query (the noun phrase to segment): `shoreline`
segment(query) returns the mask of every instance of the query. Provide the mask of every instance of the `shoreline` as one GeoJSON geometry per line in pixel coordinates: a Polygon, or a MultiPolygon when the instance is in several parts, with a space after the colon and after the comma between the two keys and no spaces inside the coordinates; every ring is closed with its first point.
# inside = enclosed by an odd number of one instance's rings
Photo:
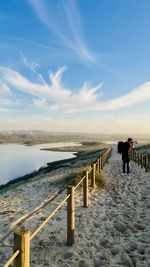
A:
{"type": "Polygon", "coordinates": [[[9,191],[9,187],[15,184],[19,183],[23,181],[25,182],[29,180],[30,179],[42,174],[45,174],[52,171],[56,169],[56,170],[60,168],[61,168],[64,163],[68,163],[71,162],[72,159],[74,159],[75,158],[71,158],[69,159],[60,160],[49,163],[48,162],[44,168],[44,166],[40,167],[37,171],[34,171],[30,173],[14,179],[3,185],[0,185],[0,191],[4,189],[8,189],[9,191]]]}
{"type": "Polygon", "coordinates": [[[16,178],[3,185],[0,185],[0,192],[2,192],[6,190],[9,190],[15,187],[21,185],[19,184],[27,182],[31,179],[34,178],[39,175],[42,175],[47,174],[55,170],[57,170],[63,168],[70,168],[70,163],[73,167],[73,165],[77,165],[80,161],[84,161],[85,158],[93,154],[99,152],[104,149],[108,145],[104,146],[104,144],[103,144],[103,148],[100,148],[100,143],[94,144],[94,146],[88,142],[88,144],[84,145],[84,144],[79,147],[77,146],[69,147],[65,147],[45,148],[40,150],[45,150],[63,152],[72,152],[75,157],[67,159],[60,160],[51,162],[46,164],[46,166],[42,166],[37,170],[30,173],[16,178]]]}

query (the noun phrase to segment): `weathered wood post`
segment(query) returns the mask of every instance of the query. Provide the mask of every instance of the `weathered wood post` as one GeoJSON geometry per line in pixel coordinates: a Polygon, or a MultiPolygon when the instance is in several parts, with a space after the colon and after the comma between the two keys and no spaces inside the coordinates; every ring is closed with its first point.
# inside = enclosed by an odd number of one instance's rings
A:
{"type": "Polygon", "coordinates": [[[141,168],[143,168],[143,154],[141,154],[141,168]]]}
{"type": "Polygon", "coordinates": [[[140,164],[140,153],[136,154],[138,155],[138,167],[140,164]]]}
{"type": "Polygon", "coordinates": [[[97,171],[99,174],[99,159],[97,159],[97,171]]]}
{"type": "Polygon", "coordinates": [[[98,167],[97,160],[95,164],[96,172],[98,172],[98,167]]]}
{"type": "Polygon", "coordinates": [[[67,191],[67,195],[71,194],[70,195],[70,196],[67,201],[67,245],[70,246],[74,243],[75,237],[75,218],[74,220],[75,215],[75,211],[74,196],[74,186],[68,186],[67,191]]]}
{"type": "Polygon", "coordinates": [[[99,159],[99,174],[101,171],[101,156],[99,159]]]}
{"type": "Polygon", "coordinates": [[[102,160],[103,164],[103,168],[104,168],[105,162],[105,154],[103,154],[103,162],[102,160]]]}
{"type": "Polygon", "coordinates": [[[28,229],[24,228],[19,228],[14,234],[14,253],[17,250],[21,251],[20,252],[16,258],[15,257],[14,263],[14,267],[29,267],[30,265],[30,231],[28,229]]]}
{"type": "Polygon", "coordinates": [[[148,172],[149,165],[148,167],[149,163],[148,155],[146,155],[145,158],[145,172],[148,172]]]}
{"type": "Polygon", "coordinates": [[[104,157],[104,164],[105,166],[106,158],[106,152],[105,150],[104,157]]]}
{"type": "Polygon", "coordinates": [[[101,161],[99,161],[100,163],[100,173],[102,169],[102,155],[99,160],[101,161]]]}
{"type": "Polygon", "coordinates": [[[88,207],[88,203],[89,205],[88,200],[88,170],[86,170],[86,174],[85,178],[83,182],[83,207],[88,207]]]}
{"type": "Polygon", "coordinates": [[[96,171],[95,164],[93,164],[92,172],[91,179],[91,185],[94,189],[95,187],[95,175],[96,171]]]}
{"type": "Polygon", "coordinates": [[[102,168],[103,170],[104,162],[104,155],[102,155],[102,168]]]}

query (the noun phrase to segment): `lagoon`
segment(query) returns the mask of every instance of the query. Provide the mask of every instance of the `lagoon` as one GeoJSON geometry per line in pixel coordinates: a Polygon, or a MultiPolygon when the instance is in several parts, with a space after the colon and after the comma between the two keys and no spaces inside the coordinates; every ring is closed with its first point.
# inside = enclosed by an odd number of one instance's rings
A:
{"type": "Polygon", "coordinates": [[[68,152],[58,152],[42,150],[40,149],[47,148],[73,146],[81,145],[71,142],[69,143],[59,143],[43,144],[31,146],[22,145],[18,144],[0,144],[0,185],[4,185],[10,181],[38,170],[42,167],[47,165],[47,163],[48,163],[60,160],[67,159],[75,157],[74,153],[68,152]]]}

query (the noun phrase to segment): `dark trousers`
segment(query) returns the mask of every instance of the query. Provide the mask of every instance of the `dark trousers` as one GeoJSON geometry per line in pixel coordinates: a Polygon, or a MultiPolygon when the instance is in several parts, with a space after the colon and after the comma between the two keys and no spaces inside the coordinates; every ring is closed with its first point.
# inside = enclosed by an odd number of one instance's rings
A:
{"type": "Polygon", "coordinates": [[[129,161],[127,161],[123,160],[123,172],[127,171],[128,174],[130,171],[129,161]]]}

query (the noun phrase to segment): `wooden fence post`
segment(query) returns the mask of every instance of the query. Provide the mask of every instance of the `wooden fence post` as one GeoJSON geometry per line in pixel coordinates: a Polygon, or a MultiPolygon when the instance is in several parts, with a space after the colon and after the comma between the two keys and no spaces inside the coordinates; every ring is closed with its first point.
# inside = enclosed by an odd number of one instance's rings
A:
{"type": "Polygon", "coordinates": [[[100,160],[98,158],[97,163],[97,167],[98,165],[97,170],[99,174],[100,171],[100,160]]]}
{"type": "Polygon", "coordinates": [[[140,153],[138,153],[138,167],[140,164],[140,153]]]}
{"type": "Polygon", "coordinates": [[[95,173],[96,167],[95,169],[95,164],[93,164],[93,166],[91,178],[91,185],[94,189],[95,187],[95,173]]]}
{"type": "Polygon", "coordinates": [[[101,161],[99,161],[100,165],[100,173],[102,169],[102,155],[99,160],[101,161]]]}
{"type": "Polygon", "coordinates": [[[75,218],[74,220],[75,215],[75,211],[74,196],[74,186],[68,186],[67,191],[67,195],[71,194],[70,195],[70,196],[67,201],[67,245],[71,246],[74,242],[75,236],[75,218]]]}
{"type": "Polygon", "coordinates": [[[145,172],[148,172],[149,164],[148,154],[147,156],[146,154],[145,159],[145,172]]]}
{"type": "Polygon", "coordinates": [[[105,157],[103,153],[103,162],[102,160],[103,164],[103,168],[104,168],[105,162],[105,157]]]}
{"type": "Polygon", "coordinates": [[[88,207],[88,170],[86,170],[86,174],[85,178],[83,182],[83,207],[88,207]]]}
{"type": "Polygon", "coordinates": [[[143,154],[141,154],[141,168],[143,168],[143,154]]]}
{"type": "Polygon", "coordinates": [[[102,155],[102,162],[101,160],[102,164],[101,167],[102,165],[102,169],[103,171],[104,161],[104,155],[102,155]]]}
{"type": "Polygon", "coordinates": [[[15,257],[14,263],[14,267],[29,267],[30,265],[30,233],[28,229],[24,228],[21,228],[15,232],[14,235],[14,251],[19,250],[20,252],[16,258],[15,257]]]}

